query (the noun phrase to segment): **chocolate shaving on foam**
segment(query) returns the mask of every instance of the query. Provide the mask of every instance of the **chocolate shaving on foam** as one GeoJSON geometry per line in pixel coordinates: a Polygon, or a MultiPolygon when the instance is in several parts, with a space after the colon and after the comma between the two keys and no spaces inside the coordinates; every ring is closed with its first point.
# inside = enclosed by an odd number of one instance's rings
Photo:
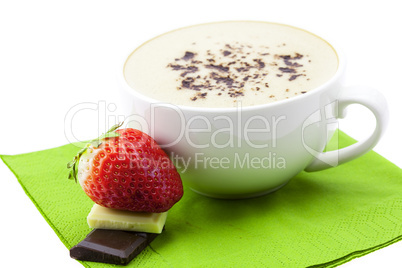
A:
{"type": "MultiPolygon", "coordinates": [[[[180,84],[176,89],[180,89],[192,90],[196,92],[194,96],[190,98],[193,101],[204,99],[208,97],[207,91],[221,91],[213,96],[223,96],[222,92],[226,91],[229,96],[233,98],[241,97],[245,95],[244,86],[248,84],[253,91],[262,92],[260,84],[262,77],[269,77],[271,71],[266,67],[270,66],[278,71],[271,74],[277,77],[286,77],[288,81],[293,81],[306,74],[300,74],[299,69],[304,66],[299,61],[305,56],[297,52],[292,55],[280,55],[276,54],[272,56],[269,52],[269,47],[261,47],[255,48],[250,45],[236,43],[234,44],[224,44],[217,54],[208,49],[205,53],[207,64],[197,58],[198,54],[191,51],[185,51],[183,57],[173,59],[173,62],[166,66],[172,70],[180,72],[180,76],[178,80],[180,84]],[[251,59],[251,51],[260,57],[251,59]],[[204,70],[201,76],[200,70],[204,70]],[[211,70],[206,72],[205,70],[211,70]]],[[[269,90],[269,84],[265,81],[265,90],[269,90]]],[[[278,47],[286,46],[286,44],[280,44],[278,47]]],[[[270,95],[269,99],[276,96],[270,95]]],[[[287,88],[286,92],[290,91],[287,88]]],[[[305,94],[305,91],[300,92],[305,94]]]]}

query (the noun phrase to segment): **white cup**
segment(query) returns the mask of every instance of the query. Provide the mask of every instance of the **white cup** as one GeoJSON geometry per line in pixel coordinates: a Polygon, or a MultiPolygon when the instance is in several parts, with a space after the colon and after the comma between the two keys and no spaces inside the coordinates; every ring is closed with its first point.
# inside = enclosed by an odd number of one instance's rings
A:
{"type": "Polygon", "coordinates": [[[206,108],[175,105],[170,103],[163,103],[142,94],[130,87],[125,80],[122,67],[120,67],[118,77],[128,126],[134,126],[150,134],[169,155],[181,174],[183,182],[196,192],[212,197],[223,198],[247,198],[265,194],[280,188],[301,171],[317,171],[333,167],[359,157],[372,149],[379,140],[385,129],[388,119],[387,103],[382,95],[376,90],[363,86],[345,87],[342,83],[345,71],[345,58],[335,46],[334,48],[338,56],[339,64],[336,74],[324,84],[304,94],[288,99],[267,104],[243,107],[219,108],[206,108]],[[344,117],[346,107],[351,104],[360,104],[366,107],[376,116],[376,126],[372,134],[365,140],[335,151],[322,152],[338,125],[336,119],[344,117]]]}

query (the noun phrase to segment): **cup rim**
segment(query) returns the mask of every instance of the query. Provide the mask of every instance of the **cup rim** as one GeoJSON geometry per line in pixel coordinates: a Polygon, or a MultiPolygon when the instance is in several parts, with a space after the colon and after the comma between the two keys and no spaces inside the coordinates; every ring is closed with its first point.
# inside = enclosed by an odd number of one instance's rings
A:
{"type": "Polygon", "coordinates": [[[210,113],[223,113],[221,112],[229,113],[238,111],[239,107],[245,112],[250,111],[254,111],[267,108],[271,108],[290,103],[300,101],[311,96],[318,94],[330,85],[339,80],[345,70],[346,62],[343,52],[335,42],[329,38],[320,36],[302,28],[288,24],[265,21],[243,20],[229,20],[225,21],[219,21],[196,24],[178,28],[172,30],[158,35],[142,43],[134,49],[131,49],[129,54],[125,56],[123,63],[119,67],[117,75],[120,86],[127,92],[132,95],[149,103],[156,103],[161,106],[166,105],[173,105],[182,111],[210,113]],[[230,22],[251,22],[275,24],[294,28],[306,32],[319,38],[326,42],[334,51],[336,53],[338,60],[338,67],[334,75],[324,83],[317,87],[301,95],[295,96],[290,98],[269,103],[247,106],[221,107],[199,107],[183,105],[180,105],[162,101],[145,95],[128,85],[124,75],[124,67],[129,57],[138,49],[152,40],[169,33],[183,29],[202,25],[222,23],[228,23],[230,22]]]}

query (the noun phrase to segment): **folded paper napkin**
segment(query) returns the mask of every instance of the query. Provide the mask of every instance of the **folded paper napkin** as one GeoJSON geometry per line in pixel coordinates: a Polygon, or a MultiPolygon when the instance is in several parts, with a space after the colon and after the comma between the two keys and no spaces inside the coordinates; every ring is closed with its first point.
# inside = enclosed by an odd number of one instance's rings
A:
{"type": "MultiPolygon", "coordinates": [[[[208,198],[197,194],[185,187],[185,193],[181,201],[170,210],[164,232],[153,241],[151,245],[131,262],[127,267],[310,267],[333,267],[386,246],[402,239],[402,170],[374,152],[370,152],[363,157],[338,167],[315,173],[301,173],[294,178],[283,188],[276,192],[262,197],[243,200],[220,200],[208,198]]],[[[91,231],[86,222],[86,218],[93,204],[76,182],[67,179],[66,163],[71,160],[78,148],[71,144],[52,149],[20,155],[1,155],[2,160],[14,173],[24,190],[66,247],[70,248],[82,240],[91,231]]],[[[340,132],[338,138],[340,145],[347,145],[354,142],[351,138],[340,132]]],[[[112,267],[113,265],[89,262],[80,262],[86,267],[112,267]]]]}

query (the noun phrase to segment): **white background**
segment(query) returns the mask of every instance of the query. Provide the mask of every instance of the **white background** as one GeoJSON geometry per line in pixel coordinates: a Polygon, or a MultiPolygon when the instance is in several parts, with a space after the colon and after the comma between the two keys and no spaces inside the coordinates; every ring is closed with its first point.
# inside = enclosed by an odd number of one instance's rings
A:
{"type": "MultiPolygon", "coordinates": [[[[118,103],[116,92],[116,72],[129,52],[146,40],[164,32],[180,27],[200,23],[224,20],[260,20],[286,23],[301,27],[336,42],[348,58],[347,85],[363,84],[379,89],[388,99],[391,117],[388,130],[375,150],[402,168],[401,148],[402,82],[402,70],[401,9],[396,1],[241,1],[123,1],[86,0],[52,1],[7,1],[0,1],[0,154],[15,154],[50,148],[68,143],[65,133],[64,121],[68,112],[74,105],[85,102],[97,103],[104,100],[107,104],[118,103]]],[[[67,250],[25,194],[11,172],[0,162],[0,235],[1,239],[0,266],[9,261],[9,267],[34,266],[39,267],[82,267],[79,263],[71,259],[67,250]]],[[[402,263],[402,241],[341,266],[343,267],[400,267],[402,263]]],[[[370,112],[358,107],[351,107],[347,119],[341,121],[340,128],[356,139],[363,139],[375,126],[370,112]]],[[[74,134],[81,140],[94,138],[107,127],[99,126],[97,111],[77,112],[73,122],[74,134]]]]}

